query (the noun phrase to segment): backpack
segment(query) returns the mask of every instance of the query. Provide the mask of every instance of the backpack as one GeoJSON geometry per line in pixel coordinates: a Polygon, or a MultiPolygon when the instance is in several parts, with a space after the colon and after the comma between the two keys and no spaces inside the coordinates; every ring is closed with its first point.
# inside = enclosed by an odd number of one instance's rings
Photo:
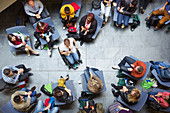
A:
{"type": "Polygon", "coordinates": [[[138,15],[137,14],[133,14],[132,16],[133,20],[133,23],[132,23],[130,28],[132,32],[138,27],[136,26],[140,26],[140,19],[138,15]]]}
{"type": "Polygon", "coordinates": [[[158,23],[160,19],[159,20],[158,16],[151,16],[149,20],[146,21],[146,28],[147,26],[150,30],[150,26],[154,26],[155,27],[158,23]]]}
{"type": "Polygon", "coordinates": [[[101,0],[93,0],[92,3],[92,8],[96,9],[100,9],[101,7],[101,0]]]}

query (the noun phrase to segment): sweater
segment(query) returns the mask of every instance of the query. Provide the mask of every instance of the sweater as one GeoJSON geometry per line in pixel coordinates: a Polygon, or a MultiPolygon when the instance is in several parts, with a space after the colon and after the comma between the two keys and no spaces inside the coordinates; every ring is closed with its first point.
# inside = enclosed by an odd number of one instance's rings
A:
{"type": "Polygon", "coordinates": [[[75,15],[74,7],[70,4],[66,4],[64,5],[63,5],[60,11],[61,15],[61,16],[64,20],[66,16],[71,16],[73,19],[75,15]],[[69,7],[70,11],[70,13],[68,14],[65,13],[65,7],[69,7]]]}

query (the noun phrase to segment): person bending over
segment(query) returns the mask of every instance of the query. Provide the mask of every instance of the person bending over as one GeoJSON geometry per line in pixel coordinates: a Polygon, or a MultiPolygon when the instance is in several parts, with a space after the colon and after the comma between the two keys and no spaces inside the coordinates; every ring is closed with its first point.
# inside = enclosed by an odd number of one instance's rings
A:
{"type": "Polygon", "coordinates": [[[95,34],[97,26],[97,20],[95,18],[93,13],[89,13],[89,14],[82,17],[80,23],[79,21],[80,30],[80,34],[79,32],[80,38],[80,45],[82,46],[84,42],[87,42],[92,41],[92,36],[95,34]]]}
{"type": "Polygon", "coordinates": [[[15,48],[16,49],[24,51],[26,51],[28,56],[32,55],[31,54],[30,53],[31,50],[31,53],[36,54],[34,55],[39,55],[39,53],[35,51],[26,43],[28,40],[29,39],[25,39],[25,36],[21,34],[15,33],[11,33],[13,34],[8,34],[7,38],[8,38],[9,45],[15,48]]]}
{"type": "Polygon", "coordinates": [[[136,104],[139,100],[140,99],[141,91],[140,91],[134,87],[119,86],[116,86],[116,85],[112,83],[111,86],[117,90],[117,93],[113,88],[112,91],[113,95],[117,97],[120,95],[121,97],[124,101],[125,102],[129,104],[136,104]]]}
{"type": "Polygon", "coordinates": [[[115,69],[119,69],[125,72],[129,73],[129,71],[131,75],[136,78],[140,78],[144,76],[146,71],[146,64],[144,62],[140,61],[136,60],[138,61],[136,61],[133,59],[127,56],[125,57],[124,58],[118,65],[119,67],[114,66],[111,68],[115,69]],[[127,63],[131,66],[125,66],[125,65],[127,63]]]}
{"type": "Polygon", "coordinates": [[[70,4],[67,4],[63,5],[60,11],[63,25],[63,29],[66,29],[64,28],[69,27],[69,26],[71,23],[74,27],[76,20],[75,15],[75,11],[73,6],[70,4]]]}
{"type": "Polygon", "coordinates": [[[13,108],[14,108],[19,111],[21,112],[25,112],[29,110],[32,106],[31,106],[36,100],[38,98],[41,96],[41,93],[36,94],[36,92],[34,91],[36,88],[35,86],[31,88],[31,90],[24,88],[21,89],[21,91],[17,91],[13,94],[12,94],[11,98],[11,102],[13,106],[13,108]]]}
{"type": "Polygon", "coordinates": [[[11,84],[17,84],[17,83],[25,80],[29,78],[28,77],[33,75],[34,74],[28,72],[32,69],[31,68],[27,68],[22,64],[15,66],[5,66],[2,70],[2,77],[5,82],[11,84]]]}
{"type": "Polygon", "coordinates": [[[28,0],[28,1],[24,6],[25,13],[29,16],[29,19],[32,24],[36,23],[38,20],[48,17],[49,16],[45,13],[43,4],[42,4],[40,0],[28,0]]]}
{"type": "Polygon", "coordinates": [[[137,9],[137,7],[138,1],[136,0],[131,1],[133,0],[119,0],[118,3],[117,9],[118,13],[117,21],[116,26],[118,27],[122,24],[121,29],[122,28],[124,28],[128,26],[128,23],[131,16],[137,9]],[[123,19],[124,23],[123,25],[122,22],[122,21],[123,19]]]}
{"type": "Polygon", "coordinates": [[[53,32],[51,28],[51,26],[50,26],[46,23],[42,22],[38,22],[37,24],[36,31],[35,30],[34,35],[37,40],[37,42],[38,40],[40,44],[40,38],[41,38],[46,41],[47,41],[48,47],[48,53],[49,57],[51,57],[51,53],[53,46],[53,41],[52,36],[53,32]]]}
{"type": "Polygon", "coordinates": [[[69,79],[69,77],[67,74],[66,78],[63,78],[61,75],[61,77],[58,81],[58,85],[55,89],[54,87],[53,94],[53,95],[58,101],[62,102],[65,102],[69,104],[73,102],[73,98],[71,94],[71,90],[66,87],[65,85],[65,81],[69,79]]]}
{"type": "Polygon", "coordinates": [[[170,0],[167,0],[163,7],[162,7],[155,11],[153,11],[151,15],[145,19],[146,21],[150,19],[150,17],[154,15],[155,16],[163,15],[163,16],[159,21],[155,28],[154,29],[155,31],[159,29],[164,23],[170,20],[170,0]]]}

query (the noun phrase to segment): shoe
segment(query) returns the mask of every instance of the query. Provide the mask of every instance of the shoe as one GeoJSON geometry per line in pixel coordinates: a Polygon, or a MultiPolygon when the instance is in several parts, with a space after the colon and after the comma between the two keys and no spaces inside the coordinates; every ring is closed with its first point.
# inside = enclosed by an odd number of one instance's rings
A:
{"type": "Polygon", "coordinates": [[[33,86],[30,91],[33,91],[31,92],[35,91],[36,87],[37,86],[33,86]]]}
{"type": "Polygon", "coordinates": [[[28,72],[32,70],[31,68],[27,68],[26,71],[28,72]]]}
{"type": "Polygon", "coordinates": [[[111,86],[117,90],[117,86],[115,84],[111,83],[111,86]]]}
{"type": "Polygon", "coordinates": [[[63,78],[63,76],[60,76],[60,78],[63,78]]]}
{"type": "Polygon", "coordinates": [[[120,70],[120,67],[118,66],[112,66],[112,69],[116,70],[120,70]]]}
{"type": "Polygon", "coordinates": [[[155,61],[150,60],[152,61],[148,61],[152,64],[155,64],[153,62],[155,61]]]}
{"type": "Polygon", "coordinates": [[[157,31],[158,30],[157,25],[155,28],[154,26],[154,31],[157,31]]]}
{"type": "Polygon", "coordinates": [[[51,57],[51,49],[48,49],[48,56],[51,57]]]}
{"type": "Polygon", "coordinates": [[[28,73],[28,76],[33,76],[33,73],[28,73]]]}
{"type": "Polygon", "coordinates": [[[59,46],[55,45],[53,47],[54,49],[58,49],[59,46]]]}
{"type": "Polygon", "coordinates": [[[69,80],[69,74],[67,74],[66,77],[66,81],[69,80]]]}
{"type": "Polygon", "coordinates": [[[116,24],[116,27],[120,27],[119,26],[116,22],[115,26],[116,24]]]}
{"type": "Polygon", "coordinates": [[[35,95],[37,99],[38,98],[41,96],[41,93],[39,93],[35,95]]]}
{"type": "Polygon", "coordinates": [[[39,53],[35,51],[32,52],[32,53],[37,56],[39,56],[39,53]]]}
{"type": "Polygon", "coordinates": [[[82,46],[84,42],[82,41],[80,41],[80,46],[82,46]]]}
{"type": "Polygon", "coordinates": [[[145,21],[148,21],[150,19],[147,17],[146,16],[145,21]]]}
{"type": "Polygon", "coordinates": [[[87,65],[86,68],[87,69],[89,70],[89,67],[87,65]]]}
{"type": "Polygon", "coordinates": [[[113,88],[112,90],[111,90],[113,95],[116,97],[118,97],[120,95],[116,92],[115,91],[113,88]]]}
{"type": "Polygon", "coordinates": [[[122,23],[121,28],[124,29],[125,27],[124,23],[123,25],[122,23]]]}
{"type": "Polygon", "coordinates": [[[65,30],[67,28],[63,26],[63,30],[65,30]]]}

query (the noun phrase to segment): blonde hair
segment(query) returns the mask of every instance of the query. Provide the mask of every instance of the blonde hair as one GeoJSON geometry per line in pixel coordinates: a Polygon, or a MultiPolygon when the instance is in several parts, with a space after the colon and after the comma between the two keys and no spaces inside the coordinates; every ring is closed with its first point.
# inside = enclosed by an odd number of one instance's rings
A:
{"type": "Polygon", "coordinates": [[[129,102],[133,102],[134,103],[139,101],[141,93],[141,91],[137,89],[134,89],[130,92],[135,91],[134,95],[130,94],[132,93],[128,94],[128,98],[129,102]]]}

